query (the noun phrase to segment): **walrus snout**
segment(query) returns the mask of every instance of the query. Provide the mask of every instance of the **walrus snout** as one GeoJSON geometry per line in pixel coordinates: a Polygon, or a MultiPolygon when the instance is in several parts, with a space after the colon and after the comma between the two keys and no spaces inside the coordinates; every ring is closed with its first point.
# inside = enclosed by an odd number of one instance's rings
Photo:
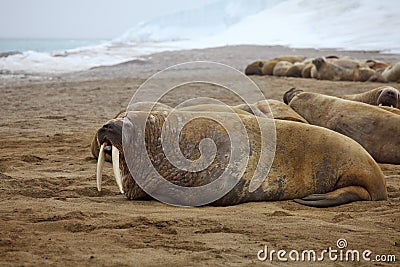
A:
{"type": "Polygon", "coordinates": [[[285,104],[289,104],[291,100],[292,100],[294,96],[302,92],[304,92],[304,91],[295,87],[294,87],[290,89],[286,92],[285,93],[283,97],[283,100],[285,104]]]}
{"type": "Polygon", "coordinates": [[[399,107],[399,100],[400,94],[396,89],[392,88],[387,88],[383,89],[378,98],[378,105],[387,106],[391,106],[397,108],[399,107]]]}
{"type": "Polygon", "coordinates": [[[108,143],[106,144],[114,146],[119,149],[117,150],[122,150],[122,129],[123,123],[122,119],[112,119],[104,125],[103,126],[103,127],[99,129],[97,134],[98,142],[101,144],[108,143]]]}

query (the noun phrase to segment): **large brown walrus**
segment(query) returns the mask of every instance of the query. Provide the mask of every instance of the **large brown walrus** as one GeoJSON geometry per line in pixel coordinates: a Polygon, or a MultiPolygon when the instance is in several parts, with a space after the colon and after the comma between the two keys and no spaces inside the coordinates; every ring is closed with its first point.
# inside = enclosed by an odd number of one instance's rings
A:
{"type": "Polygon", "coordinates": [[[363,93],[339,96],[341,98],[365,103],[367,104],[379,106],[379,105],[397,108],[400,108],[400,93],[397,89],[390,86],[381,86],[363,93]]]}
{"type": "MultiPolygon", "coordinates": [[[[170,182],[185,187],[200,187],[218,179],[234,154],[230,154],[231,149],[237,149],[240,157],[249,157],[244,170],[240,169],[232,172],[230,177],[239,179],[236,185],[226,194],[210,204],[215,205],[232,205],[254,201],[264,201],[293,200],[304,205],[319,207],[329,207],[361,200],[387,200],[386,182],[382,171],[373,159],[359,144],[347,137],[323,128],[296,122],[258,118],[252,115],[237,115],[243,123],[247,132],[250,150],[244,153],[242,147],[231,148],[231,141],[224,127],[234,129],[238,121],[232,119],[232,113],[219,112],[214,114],[225,124],[220,124],[201,117],[189,121],[181,131],[177,131],[177,124],[185,114],[194,114],[182,111],[173,113],[155,111],[149,115],[144,112],[130,112],[126,114],[126,120],[132,121],[132,118],[139,118],[145,122],[145,130],[143,138],[137,128],[123,128],[132,135],[129,147],[122,148],[122,138],[123,118],[114,119],[105,124],[98,132],[99,143],[115,146],[119,152],[119,165],[124,194],[129,199],[140,199],[147,195],[132,177],[125,159],[130,157],[129,153],[136,153],[143,141],[142,149],[147,150],[148,157],[157,172],[170,182]],[[193,160],[200,158],[198,143],[204,139],[212,139],[216,147],[216,155],[206,169],[192,172],[178,169],[167,160],[160,140],[162,127],[169,130],[163,135],[179,132],[179,149],[186,158],[193,160]],[[248,190],[260,156],[261,144],[270,140],[261,140],[259,124],[269,124],[275,121],[276,133],[276,150],[271,169],[265,180],[254,190],[248,190]]],[[[149,170],[135,169],[134,173],[149,184],[156,183],[153,179],[147,180],[149,170]]],[[[101,190],[101,171],[97,173],[98,189],[101,190]]],[[[184,195],[183,198],[189,198],[193,196],[184,195]]],[[[132,160],[138,159],[133,155],[132,160]]]]}
{"type": "Polygon", "coordinates": [[[375,106],[363,103],[315,93],[306,92],[296,88],[292,88],[284,94],[284,101],[311,124],[321,126],[336,131],[353,139],[363,146],[372,156],[377,161],[383,163],[400,164],[400,116],[375,106]]]}

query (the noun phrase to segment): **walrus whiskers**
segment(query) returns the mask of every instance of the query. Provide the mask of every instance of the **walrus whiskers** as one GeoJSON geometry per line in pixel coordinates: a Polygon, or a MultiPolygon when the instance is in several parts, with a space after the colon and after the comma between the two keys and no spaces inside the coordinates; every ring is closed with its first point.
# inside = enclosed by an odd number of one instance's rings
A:
{"type": "Polygon", "coordinates": [[[119,166],[119,150],[114,146],[112,146],[112,162],[114,175],[118,186],[121,193],[123,194],[124,192],[122,184],[121,172],[119,166]]]}
{"type": "Polygon", "coordinates": [[[105,159],[105,155],[104,148],[105,144],[103,143],[100,148],[98,159],[97,168],[96,174],[97,188],[99,192],[101,191],[102,175],[105,159]]]}

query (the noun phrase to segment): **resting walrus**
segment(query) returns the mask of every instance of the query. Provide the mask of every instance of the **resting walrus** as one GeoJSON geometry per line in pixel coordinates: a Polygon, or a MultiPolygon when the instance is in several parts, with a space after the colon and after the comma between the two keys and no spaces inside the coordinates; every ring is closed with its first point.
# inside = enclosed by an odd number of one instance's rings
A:
{"type": "Polygon", "coordinates": [[[372,105],[379,105],[391,107],[400,108],[400,92],[396,89],[390,86],[382,86],[363,93],[339,96],[341,98],[361,102],[372,105]]]}
{"type": "MultiPolygon", "coordinates": [[[[253,201],[271,201],[295,199],[298,203],[316,207],[329,207],[361,200],[385,200],[387,196],[385,178],[381,170],[369,154],[358,144],[349,138],[324,128],[295,122],[275,120],[276,132],[276,153],[268,176],[256,190],[250,192],[249,188],[251,179],[260,157],[261,143],[260,133],[256,117],[252,115],[239,115],[248,133],[249,153],[241,155],[242,147],[237,147],[240,157],[250,156],[242,176],[233,171],[230,179],[239,178],[238,183],[225,195],[210,204],[215,205],[232,205],[253,201]]],[[[146,149],[151,163],[159,174],[172,183],[186,187],[199,187],[216,180],[224,170],[231,157],[231,142],[224,126],[235,127],[238,121],[232,119],[232,113],[214,113],[223,122],[223,126],[208,119],[200,118],[190,120],[179,134],[180,151],[188,159],[194,160],[200,157],[198,145],[203,139],[212,139],[216,147],[216,155],[210,165],[204,170],[192,172],[179,170],[167,160],[161,142],[161,128],[167,129],[166,137],[177,131],[177,124],[183,116],[194,113],[182,112],[171,113],[165,123],[168,112],[151,112],[150,116],[144,112],[130,112],[126,114],[126,120],[131,121],[136,118],[146,122],[145,132],[141,139],[138,128],[124,128],[132,135],[128,140],[129,147],[122,148],[122,138],[123,118],[114,119],[105,124],[98,132],[99,143],[111,144],[119,150],[119,164],[124,193],[128,199],[139,199],[147,195],[132,177],[125,158],[136,160],[137,156],[128,155],[142,149],[146,149]]],[[[148,170],[134,169],[134,173],[150,184],[156,183],[147,176],[148,170]]],[[[269,124],[274,120],[259,117],[259,122],[269,124]]],[[[101,191],[101,172],[97,174],[98,188],[101,191]]],[[[137,159],[141,162],[147,159],[137,159]]],[[[185,198],[192,198],[185,194],[185,198]]],[[[262,141],[268,143],[269,139],[262,141]]]]}
{"type": "Polygon", "coordinates": [[[400,116],[393,113],[368,104],[315,93],[310,93],[294,88],[292,88],[284,94],[284,101],[311,124],[321,126],[336,131],[352,138],[364,147],[372,156],[378,162],[385,163],[400,164],[400,116]]]}

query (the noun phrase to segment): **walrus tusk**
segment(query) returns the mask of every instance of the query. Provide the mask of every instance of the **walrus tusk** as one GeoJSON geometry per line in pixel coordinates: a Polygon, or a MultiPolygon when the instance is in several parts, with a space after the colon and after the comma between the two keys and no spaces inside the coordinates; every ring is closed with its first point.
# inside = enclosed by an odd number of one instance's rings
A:
{"type": "Polygon", "coordinates": [[[105,159],[105,155],[104,148],[105,144],[102,144],[100,148],[98,159],[96,176],[97,186],[98,191],[100,192],[101,191],[102,175],[105,159]]]}
{"type": "Polygon", "coordinates": [[[112,162],[114,175],[118,186],[120,191],[122,194],[124,193],[122,185],[122,181],[121,174],[119,166],[119,150],[114,146],[112,146],[112,162]]]}

